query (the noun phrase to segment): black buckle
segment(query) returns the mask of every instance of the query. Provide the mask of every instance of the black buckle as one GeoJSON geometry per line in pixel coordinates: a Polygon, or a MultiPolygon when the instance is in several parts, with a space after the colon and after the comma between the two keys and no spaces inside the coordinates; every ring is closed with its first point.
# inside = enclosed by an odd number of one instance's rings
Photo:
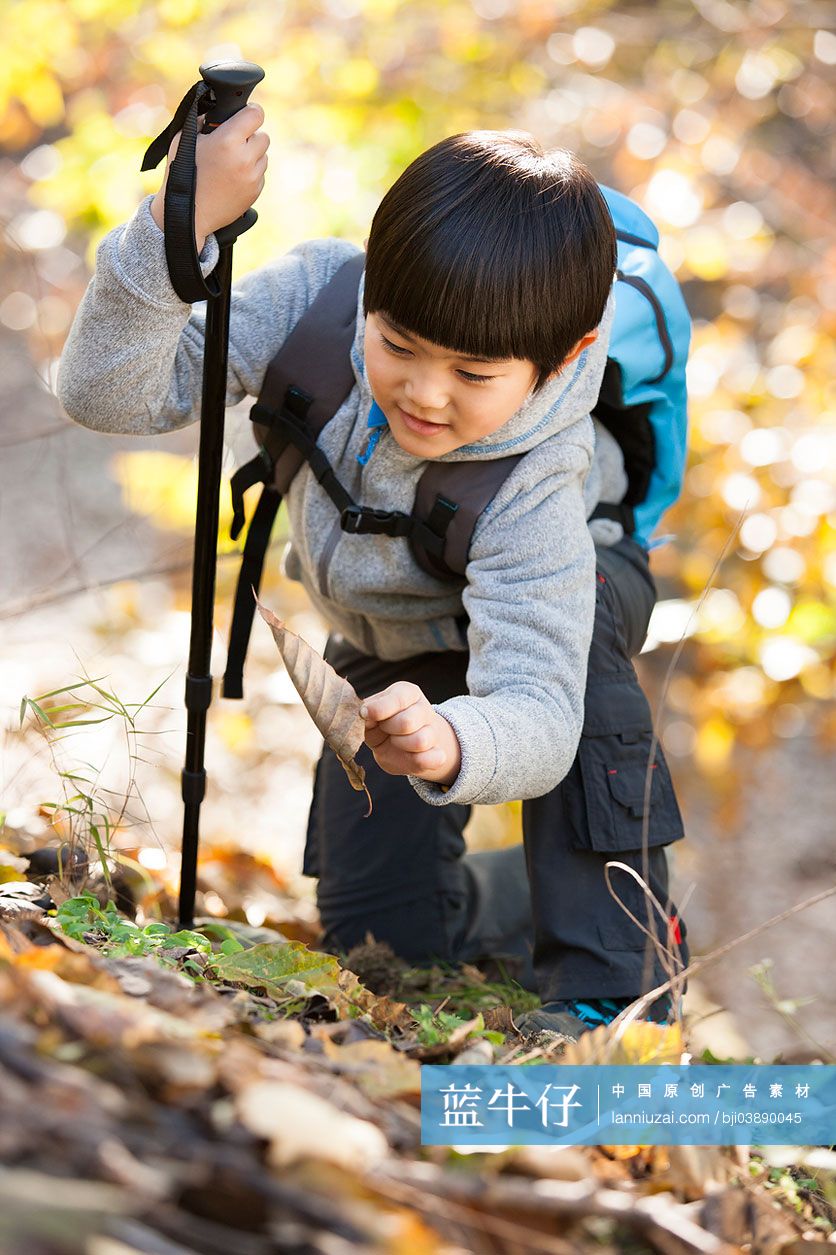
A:
{"type": "Polygon", "coordinates": [[[249,413],[249,418],[252,423],[265,426],[269,428],[273,425],[276,417],[276,412],[268,407],[264,406],[260,402],[256,402],[251,407],[249,413]]]}
{"type": "Polygon", "coordinates": [[[304,422],[313,400],[312,396],[297,386],[291,385],[286,391],[282,409],[289,413],[298,421],[304,422]]]}
{"type": "Polygon", "coordinates": [[[310,438],[310,433],[307,426],[306,417],[313,400],[311,396],[295,386],[291,386],[286,391],[281,409],[277,411],[257,401],[250,409],[249,418],[253,423],[271,428],[290,425],[310,438]]]}
{"type": "Polygon", "coordinates": [[[397,511],[389,511],[351,504],[342,510],[340,520],[342,529],[351,534],[369,533],[374,534],[388,534],[393,536],[406,534],[404,529],[411,517],[397,511]]]}

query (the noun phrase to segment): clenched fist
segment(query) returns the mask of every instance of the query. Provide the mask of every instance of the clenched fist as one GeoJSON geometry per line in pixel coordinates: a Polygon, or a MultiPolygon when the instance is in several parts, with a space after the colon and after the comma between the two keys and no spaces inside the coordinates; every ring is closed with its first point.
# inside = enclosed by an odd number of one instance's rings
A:
{"type": "MultiPolygon", "coordinates": [[[[254,203],[263,190],[270,138],[261,128],[266,116],[261,106],[251,102],[211,132],[197,134],[195,159],[196,165],[195,231],[197,251],[202,252],[206,237],[214,231],[235,221],[254,203]]],[[[177,151],[182,133],[178,131],[170,145],[164,181],[151,206],[151,213],[160,229],[164,229],[164,202],[169,170],[177,151]]]]}
{"type": "Polygon", "coordinates": [[[410,775],[445,786],[451,785],[458,775],[461,764],[461,748],[452,726],[434,710],[420,688],[411,682],[396,682],[384,690],[364,700],[360,712],[366,724],[365,740],[382,770],[392,775],[410,775]]]}

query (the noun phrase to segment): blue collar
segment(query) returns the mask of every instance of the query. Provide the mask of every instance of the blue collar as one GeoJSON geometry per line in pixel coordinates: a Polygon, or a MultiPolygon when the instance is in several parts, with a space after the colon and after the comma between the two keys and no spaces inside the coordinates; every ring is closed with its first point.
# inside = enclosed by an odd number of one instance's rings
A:
{"type": "Polygon", "coordinates": [[[367,419],[367,427],[372,430],[365,450],[357,456],[357,462],[364,467],[370,459],[385,427],[388,427],[388,419],[374,400],[367,419]]]}
{"type": "Polygon", "coordinates": [[[373,400],[367,422],[367,427],[372,428],[378,428],[389,424],[385,415],[378,405],[376,401],[373,400]]]}

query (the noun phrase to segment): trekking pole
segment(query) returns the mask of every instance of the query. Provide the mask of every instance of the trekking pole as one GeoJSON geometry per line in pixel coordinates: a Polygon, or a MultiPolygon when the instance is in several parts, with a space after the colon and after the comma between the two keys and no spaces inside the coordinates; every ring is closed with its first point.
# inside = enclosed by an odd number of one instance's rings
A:
{"type": "Polygon", "coordinates": [[[165,249],[170,278],[177,295],[186,302],[207,300],[201,407],[195,540],[192,577],[191,635],[185,694],[187,725],[185,764],[180,777],[184,811],[178,915],[180,929],[193,926],[199,834],[199,815],[207,781],[204,762],[206,715],[212,699],[211,653],[227,372],[233,246],[236,239],[254,224],[258,216],[252,207],[236,221],[214,232],[221,251],[217,265],[205,281],[200,270],[194,232],[196,176],[195,158],[198,116],[204,114],[203,134],[212,130],[246,106],[250,93],[265,75],[260,66],[242,60],[200,65],[201,80],[185,95],[171,123],[147,149],[141,170],[153,168],[167,155],[173,136],[182,129],[178,150],[169,170],[164,203],[165,249]]]}

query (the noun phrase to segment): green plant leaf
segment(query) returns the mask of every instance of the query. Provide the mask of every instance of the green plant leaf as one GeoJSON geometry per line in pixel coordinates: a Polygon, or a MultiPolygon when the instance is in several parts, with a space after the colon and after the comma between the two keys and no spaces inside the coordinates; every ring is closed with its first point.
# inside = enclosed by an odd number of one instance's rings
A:
{"type": "Polygon", "coordinates": [[[99,906],[98,900],[91,894],[84,894],[76,897],[69,898],[59,906],[55,918],[64,933],[73,939],[82,940],[85,933],[100,925],[105,917],[99,906]]]}
{"type": "Polygon", "coordinates": [[[161,938],[161,944],[163,948],[170,948],[187,946],[202,953],[211,954],[211,944],[207,938],[194,930],[181,930],[161,938]]]}
{"type": "Polygon", "coordinates": [[[311,950],[301,942],[283,943],[263,943],[241,952],[220,954],[213,961],[213,968],[221,979],[243,984],[250,988],[264,987],[270,996],[284,997],[286,983],[291,980],[300,981],[308,987],[326,994],[339,992],[339,962],[331,956],[311,950]]]}
{"type": "Polygon", "coordinates": [[[47,726],[52,727],[52,722],[48,714],[46,714],[40,705],[34,699],[26,699],[28,705],[35,713],[42,723],[46,724],[47,726]]]}
{"type": "Polygon", "coordinates": [[[45,701],[55,696],[67,693],[73,693],[78,689],[86,687],[88,684],[97,682],[106,678],[106,676],[95,677],[95,680],[81,679],[75,684],[61,687],[38,696],[37,700],[41,702],[45,701]]]}
{"type": "MultiPolygon", "coordinates": [[[[105,717],[94,719],[87,719],[67,720],[59,722],[50,721],[50,726],[57,730],[68,728],[90,726],[100,724],[108,721],[113,716],[105,716],[105,717]]],[[[57,713],[54,709],[51,714],[57,713]]]]}
{"type": "Polygon", "coordinates": [[[145,925],[143,929],[145,935],[152,938],[157,936],[166,937],[170,935],[171,930],[169,926],[163,922],[156,921],[145,925]]]}

